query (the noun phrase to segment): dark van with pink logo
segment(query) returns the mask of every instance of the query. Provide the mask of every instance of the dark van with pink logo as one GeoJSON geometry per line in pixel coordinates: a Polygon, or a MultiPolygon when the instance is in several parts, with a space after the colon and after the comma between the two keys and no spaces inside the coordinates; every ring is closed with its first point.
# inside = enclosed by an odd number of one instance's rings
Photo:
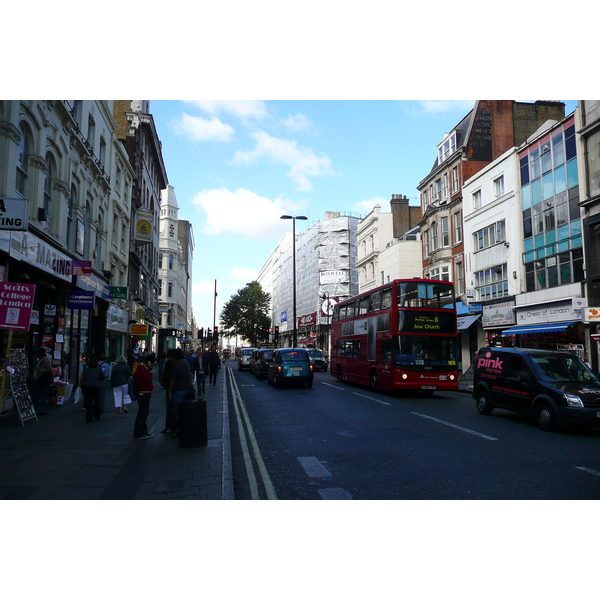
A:
{"type": "Polygon", "coordinates": [[[536,349],[492,347],[479,349],[474,369],[473,394],[478,411],[487,416],[497,407],[524,414],[534,417],[540,429],[547,431],[559,430],[568,425],[585,425],[600,426],[600,379],[582,360],[570,353],[536,349]]]}

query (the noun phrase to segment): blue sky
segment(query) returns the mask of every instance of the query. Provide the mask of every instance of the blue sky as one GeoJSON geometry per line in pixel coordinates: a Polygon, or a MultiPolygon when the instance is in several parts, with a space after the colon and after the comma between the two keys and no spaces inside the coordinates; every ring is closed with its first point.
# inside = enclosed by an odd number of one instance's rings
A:
{"type": "MultiPolygon", "coordinates": [[[[193,311],[199,327],[213,327],[214,287],[217,279],[217,319],[223,305],[231,295],[255,277],[285,232],[291,228],[290,222],[279,218],[282,214],[305,215],[310,221],[297,223],[297,230],[301,231],[321,219],[326,210],[366,214],[378,202],[387,213],[391,194],[405,194],[415,206],[418,202],[417,184],[429,173],[436,157],[437,145],[474,105],[474,101],[317,100],[313,101],[169,101],[151,101],[150,106],[161,142],[169,183],[174,187],[180,209],[179,217],[192,223],[196,243],[193,267],[193,311]]],[[[567,101],[566,115],[576,108],[576,101],[567,101]]]]}

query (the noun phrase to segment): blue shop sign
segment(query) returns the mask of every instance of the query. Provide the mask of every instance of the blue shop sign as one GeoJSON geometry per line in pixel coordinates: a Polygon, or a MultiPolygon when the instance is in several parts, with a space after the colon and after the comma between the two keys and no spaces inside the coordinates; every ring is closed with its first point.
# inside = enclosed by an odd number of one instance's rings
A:
{"type": "Polygon", "coordinates": [[[287,322],[287,310],[282,312],[281,313],[280,322],[287,322]]]}
{"type": "Polygon", "coordinates": [[[85,309],[94,310],[94,305],[95,295],[93,291],[70,291],[68,298],[68,309],[85,309]]]}
{"type": "Polygon", "coordinates": [[[111,286],[103,280],[99,279],[95,274],[89,275],[73,276],[73,285],[81,289],[95,292],[96,296],[109,302],[111,298],[111,286]]]}

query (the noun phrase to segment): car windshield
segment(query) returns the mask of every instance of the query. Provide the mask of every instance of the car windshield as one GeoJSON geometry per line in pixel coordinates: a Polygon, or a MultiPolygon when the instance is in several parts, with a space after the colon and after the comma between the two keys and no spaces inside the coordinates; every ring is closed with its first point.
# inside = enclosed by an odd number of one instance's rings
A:
{"type": "Polygon", "coordinates": [[[323,356],[323,354],[321,350],[310,350],[309,353],[310,357],[315,358],[322,358],[323,356]]]}
{"type": "Polygon", "coordinates": [[[263,360],[267,361],[272,359],[272,355],[273,355],[272,351],[267,351],[269,352],[263,352],[261,355],[262,360],[263,360]]]}
{"type": "Polygon", "coordinates": [[[253,350],[251,349],[244,349],[246,350],[242,350],[241,354],[243,355],[241,356],[250,356],[252,354],[253,350]]]}
{"type": "Polygon", "coordinates": [[[532,358],[541,370],[545,378],[557,381],[583,381],[600,383],[597,375],[592,372],[586,364],[574,355],[565,354],[532,355],[532,358]]]}
{"type": "Polygon", "coordinates": [[[308,354],[307,352],[293,351],[288,351],[286,352],[281,352],[281,358],[282,362],[295,362],[300,361],[305,362],[309,361],[308,354]]]}

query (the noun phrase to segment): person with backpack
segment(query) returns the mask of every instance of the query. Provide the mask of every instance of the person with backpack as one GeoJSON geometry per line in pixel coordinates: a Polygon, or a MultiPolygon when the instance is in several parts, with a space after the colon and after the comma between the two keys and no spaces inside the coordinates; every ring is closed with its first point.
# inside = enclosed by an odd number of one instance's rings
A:
{"type": "Polygon", "coordinates": [[[132,371],[128,364],[125,356],[122,355],[117,358],[117,364],[113,367],[110,378],[113,387],[115,406],[118,410],[118,414],[122,414],[122,412],[128,413],[130,411],[125,407],[132,402],[128,392],[128,383],[129,379],[132,375],[132,371]]]}
{"type": "Polygon", "coordinates": [[[98,366],[102,371],[104,375],[104,379],[100,383],[100,407],[101,413],[106,412],[105,408],[105,404],[106,394],[110,384],[110,375],[111,369],[110,365],[107,361],[106,353],[101,353],[98,362],[98,366]]]}
{"type": "Polygon", "coordinates": [[[138,410],[134,427],[134,439],[148,439],[154,436],[148,430],[146,421],[149,414],[149,410],[151,393],[154,388],[152,380],[153,355],[148,355],[144,357],[136,370],[134,377],[135,386],[137,394],[138,410]]]}

